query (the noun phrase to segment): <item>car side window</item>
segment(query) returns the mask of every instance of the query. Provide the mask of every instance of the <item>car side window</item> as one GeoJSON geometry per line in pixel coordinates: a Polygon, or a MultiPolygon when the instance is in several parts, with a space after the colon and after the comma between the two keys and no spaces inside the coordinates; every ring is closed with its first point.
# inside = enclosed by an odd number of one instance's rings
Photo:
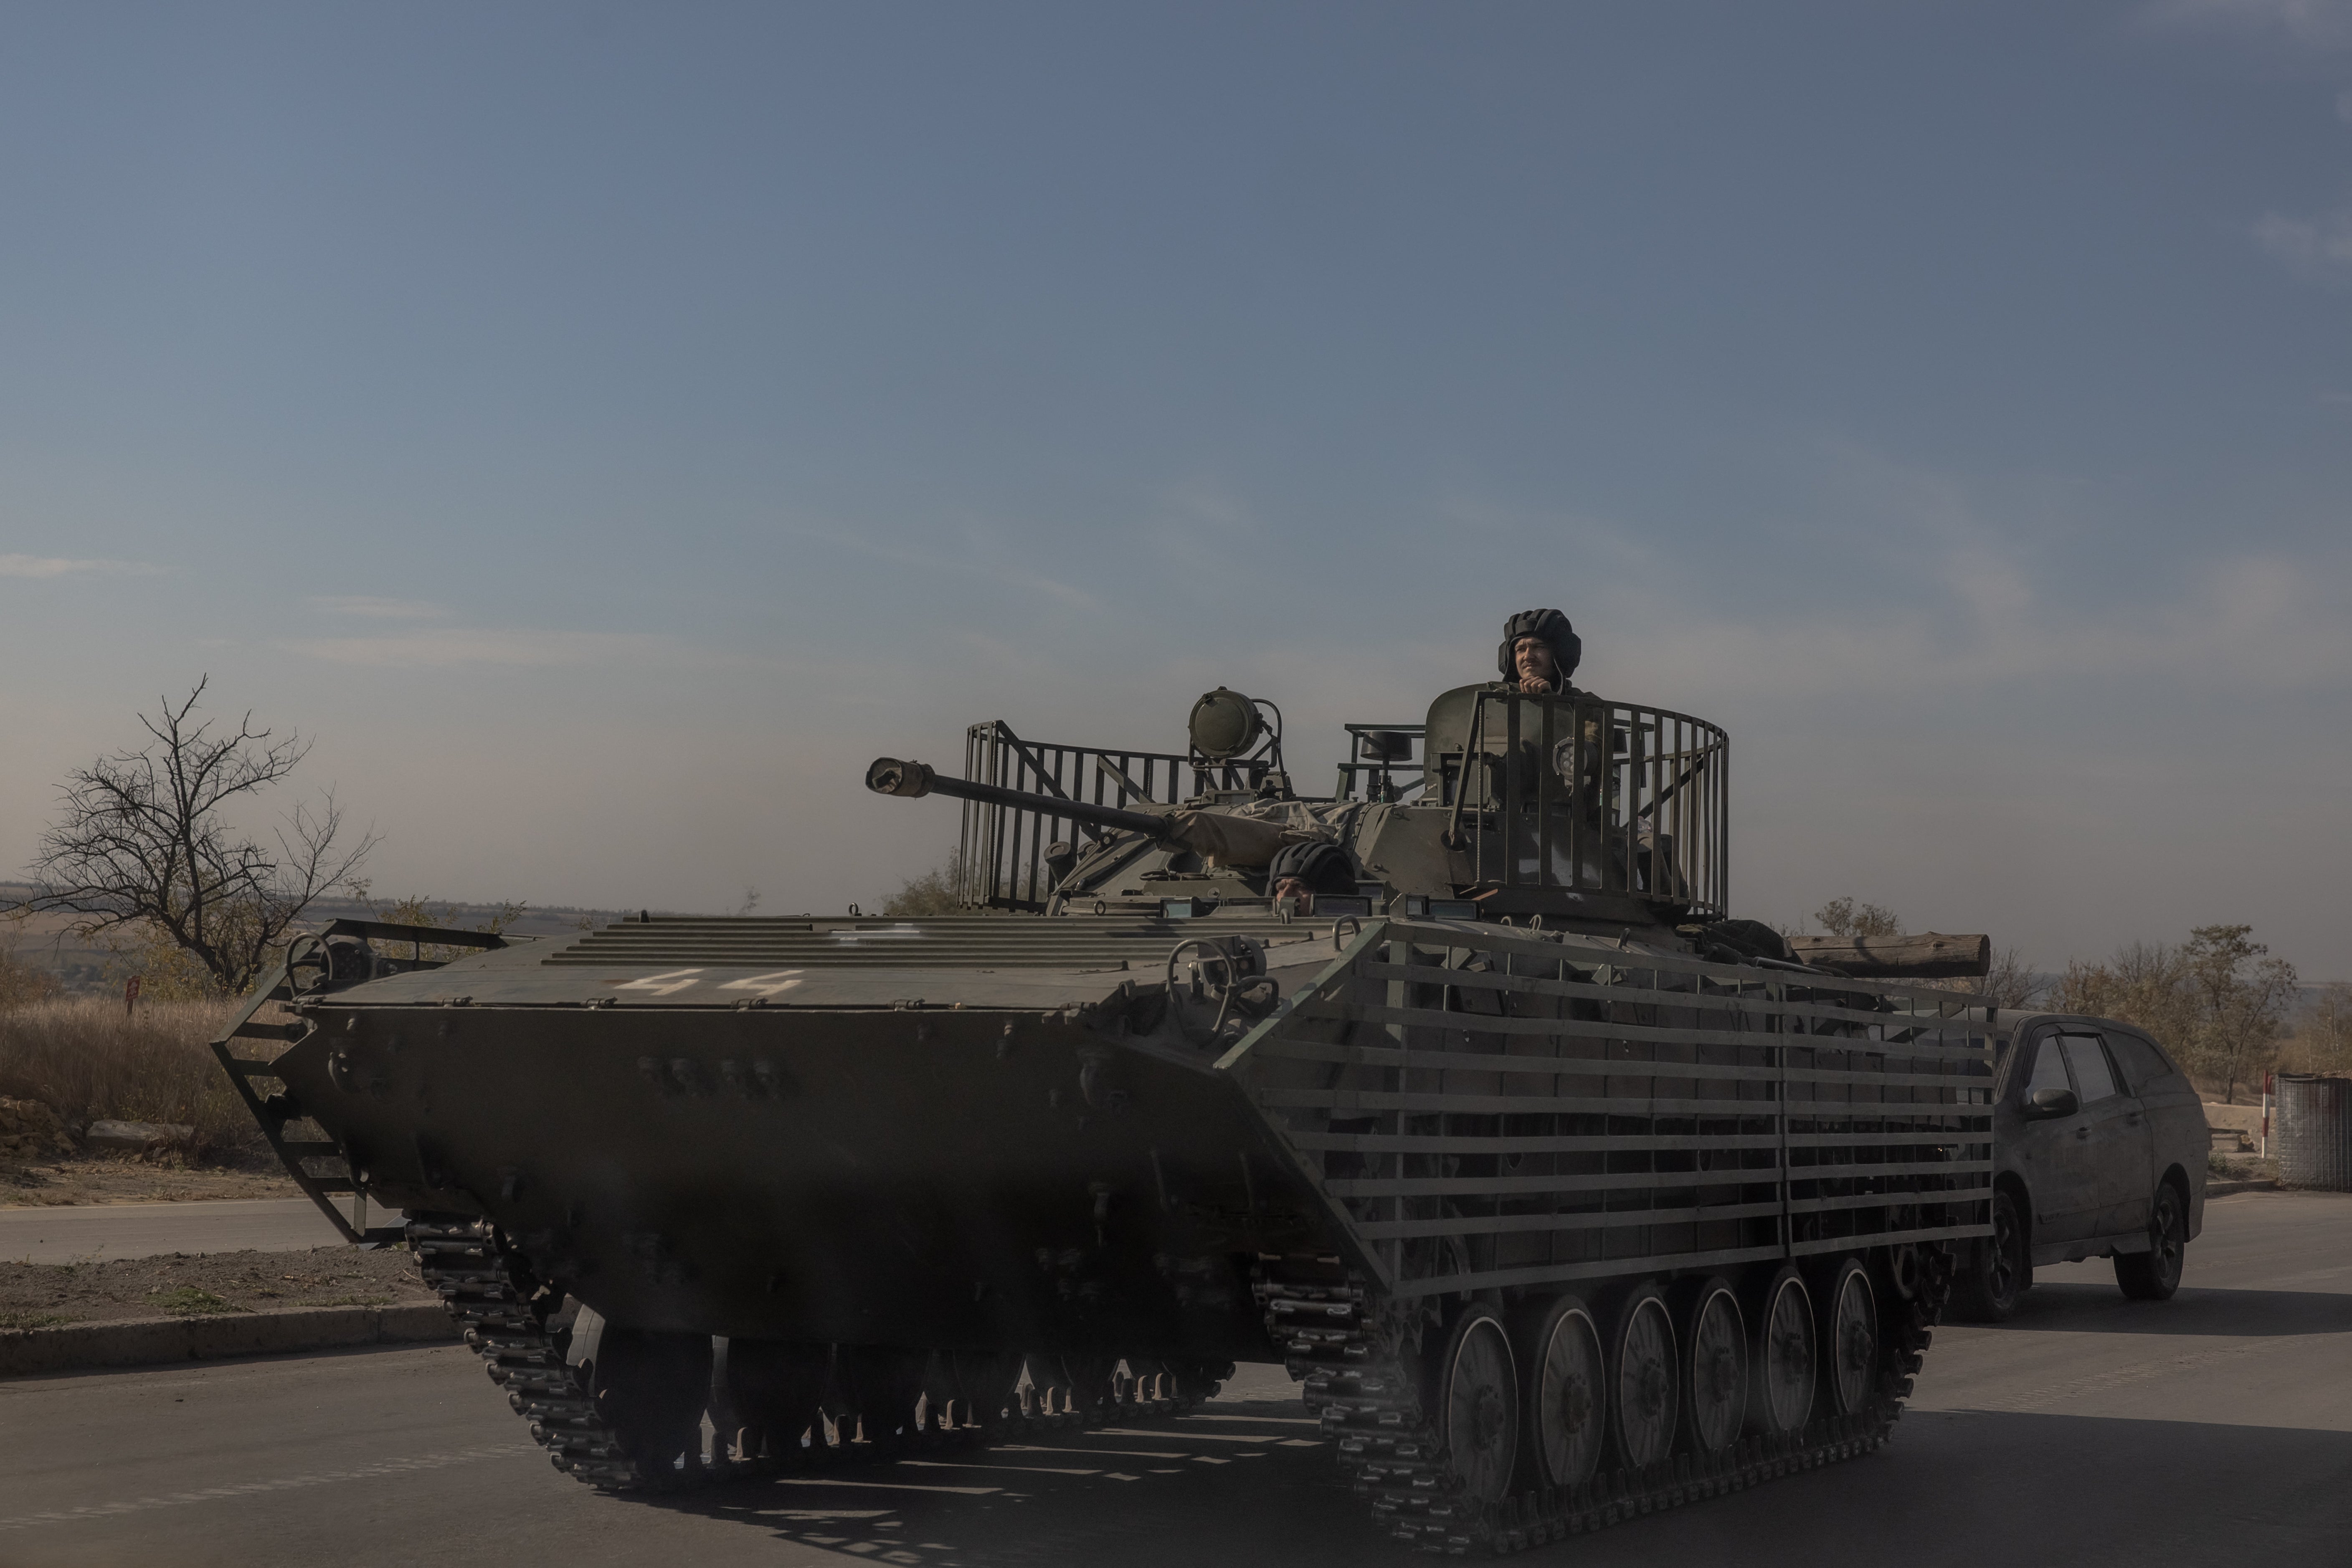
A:
{"type": "Polygon", "coordinates": [[[2123,1075],[2134,1092],[2143,1091],[2155,1080],[2170,1076],[2173,1069],[2156,1047],[2148,1042],[2120,1030],[2106,1033],[2106,1041],[2123,1075]]]}
{"type": "Polygon", "coordinates": [[[2044,1037],[2037,1047],[2031,1077],[2024,1089],[2023,1099],[2029,1102],[2037,1092],[2046,1089],[2072,1089],[2058,1043],[2060,1037],[2044,1037]]]}
{"type": "Polygon", "coordinates": [[[2058,1037],[2058,1040],[2077,1083],[2080,1100],[2085,1106],[2116,1095],[2120,1092],[2097,1035],[2070,1034],[2058,1037]]]}

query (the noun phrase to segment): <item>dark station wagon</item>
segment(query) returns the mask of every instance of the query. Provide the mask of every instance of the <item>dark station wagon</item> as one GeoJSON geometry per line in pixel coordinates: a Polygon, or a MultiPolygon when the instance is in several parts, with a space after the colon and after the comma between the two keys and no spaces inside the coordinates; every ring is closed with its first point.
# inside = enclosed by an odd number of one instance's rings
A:
{"type": "Polygon", "coordinates": [[[1955,1306],[1980,1321],[2001,1321],[2013,1312],[2037,1266],[2111,1256],[2120,1289],[2136,1299],[2168,1300],[2179,1285],[2187,1244],[2201,1231],[2209,1133],[2199,1095],[2187,1077],[2146,1032],[2116,1020],[2038,1013],[2017,1020],[1995,1067],[1993,1236],[1970,1244],[1955,1306]]]}

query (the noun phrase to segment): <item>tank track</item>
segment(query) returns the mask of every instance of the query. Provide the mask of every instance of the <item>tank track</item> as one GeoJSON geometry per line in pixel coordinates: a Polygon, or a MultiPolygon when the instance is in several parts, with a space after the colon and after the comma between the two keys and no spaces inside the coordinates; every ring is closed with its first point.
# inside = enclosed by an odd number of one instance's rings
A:
{"type": "Polygon", "coordinates": [[[483,1220],[425,1218],[408,1222],[405,1238],[425,1284],[436,1291],[493,1382],[500,1385],[555,1468],[589,1485],[609,1490],[671,1492],[797,1469],[894,1459],[914,1452],[976,1450],[998,1442],[1053,1435],[1082,1426],[1177,1416],[1194,1409],[1215,1392],[1187,1398],[1116,1398],[1091,1411],[1028,1414],[1013,1411],[984,1426],[919,1432],[889,1444],[818,1445],[797,1458],[707,1458],[681,1468],[656,1469],[629,1457],[620,1436],[575,1382],[564,1357],[570,1331],[550,1327],[563,1294],[540,1282],[494,1225],[483,1220]]]}
{"type": "Polygon", "coordinates": [[[1954,1282],[1955,1260],[1948,1246],[1921,1247],[1919,1283],[1911,1300],[1898,1301],[1892,1335],[1882,1336],[1876,1389],[1867,1408],[1852,1415],[1818,1419],[1793,1435],[1747,1437],[1718,1456],[1682,1456],[1641,1468],[1621,1468],[1572,1489],[1538,1489],[1487,1505],[1465,1497],[1448,1467],[1441,1436],[1424,1411],[1407,1331],[1379,1311],[1374,1295],[1356,1275],[1262,1266],[1254,1285],[1272,1340],[1334,1447],[1357,1495],[1368,1501],[1376,1525],[1423,1551],[1450,1554],[1512,1552],[1870,1452],[1889,1438],[1954,1282]]]}

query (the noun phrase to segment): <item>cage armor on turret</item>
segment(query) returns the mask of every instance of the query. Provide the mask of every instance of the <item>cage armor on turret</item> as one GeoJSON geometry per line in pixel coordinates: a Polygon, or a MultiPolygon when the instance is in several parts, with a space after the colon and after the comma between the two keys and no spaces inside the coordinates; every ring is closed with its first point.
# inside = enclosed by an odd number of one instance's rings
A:
{"type": "MultiPolygon", "coordinates": [[[[649,916],[539,943],[347,921],[306,940],[215,1047],[298,1181],[355,1239],[404,1239],[556,1465],[602,1488],[665,1489],[1190,1407],[1241,1361],[1286,1364],[1381,1528],[1433,1550],[1507,1550],[1865,1450],[1886,1437],[1952,1280],[1954,1247],[1988,1233],[1990,1057],[2002,1025],[1981,997],[1894,979],[1913,950],[1857,947],[1811,964],[1727,904],[1727,740],[1716,725],[1657,709],[1486,683],[1444,692],[1420,724],[1354,723],[1329,795],[1296,789],[1274,706],[1220,687],[1195,704],[1182,752],[1030,742],[1000,721],[970,730],[961,778],[886,757],[866,784],[909,814],[959,803],[958,913],[920,919],[649,916]]],[[[1982,972],[1979,939],[1939,938],[1922,962],[1982,972]]]]}

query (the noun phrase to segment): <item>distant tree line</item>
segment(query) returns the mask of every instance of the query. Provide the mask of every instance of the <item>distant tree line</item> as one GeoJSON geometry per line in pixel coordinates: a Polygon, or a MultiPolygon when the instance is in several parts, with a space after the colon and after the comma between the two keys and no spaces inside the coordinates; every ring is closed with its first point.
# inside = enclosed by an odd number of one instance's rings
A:
{"type": "MultiPolygon", "coordinates": [[[[2250,924],[2216,924],[2194,928],[2181,945],[2135,941],[2102,963],[2071,963],[2053,1004],[2060,1010],[2116,1017],[2145,1026],[2233,1104],[2241,1089],[2258,1089],[2262,1074],[2279,1065],[2300,990],[2294,967],[2251,938],[2250,924]]],[[[2340,1065],[2342,1030],[2334,1023],[2343,1007],[2334,986],[2305,1015],[2303,1034],[2317,1031],[2307,1045],[2340,1065]],[[2331,1026],[2338,1043],[2331,1051],[2323,1041],[2331,1026]]]]}
{"type": "Polygon", "coordinates": [[[42,835],[33,864],[36,892],[19,906],[23,912],[64,912],[76,937],[107,942],[131,957],[153,994],[243,994],[275,961],[310,905],[333,889],[365,894],[360,869],[378,839],[373,833],[349,834],[331,790],[293,805],[266,839],[239,826],[235,819],[291,774],[309,754],[310,743],[293,732],[279,739],[246,714],[232,727],[196,714],[209,679],[201,678],[183,700],[163,699],[155,714],[137,716],[148,737],[144,745],[109,752],[66,776],[58,817],[42,835]]]}
{"type": "MultiPolygon", "coordinates": [[[[1950,983],[1954,988],[1979,992],[2006,1009],[2033,1008],[2115,1018],[2147,1028],[2227,1103],[2259,1085],[2262,1074],[2278,1068],[2340,1073],[2352,1069],[2352,987],[2333,984],[2300,1007],[2301,989],[2294,968],[2252,938],[2251,924],[2214,924],[2193,928],[2181,944],[2133,941],[2101,963],[2071,962],[2063,976],[2045,981],[2014,948],[1996,948],[1990,972],[1982,980],[1950,983]]],[[[1811,920],[1832,934],[1851,938],[1904,935],[1903,922],[1890,909],[1840,897],[1813,913],[1811,920]]]]}

